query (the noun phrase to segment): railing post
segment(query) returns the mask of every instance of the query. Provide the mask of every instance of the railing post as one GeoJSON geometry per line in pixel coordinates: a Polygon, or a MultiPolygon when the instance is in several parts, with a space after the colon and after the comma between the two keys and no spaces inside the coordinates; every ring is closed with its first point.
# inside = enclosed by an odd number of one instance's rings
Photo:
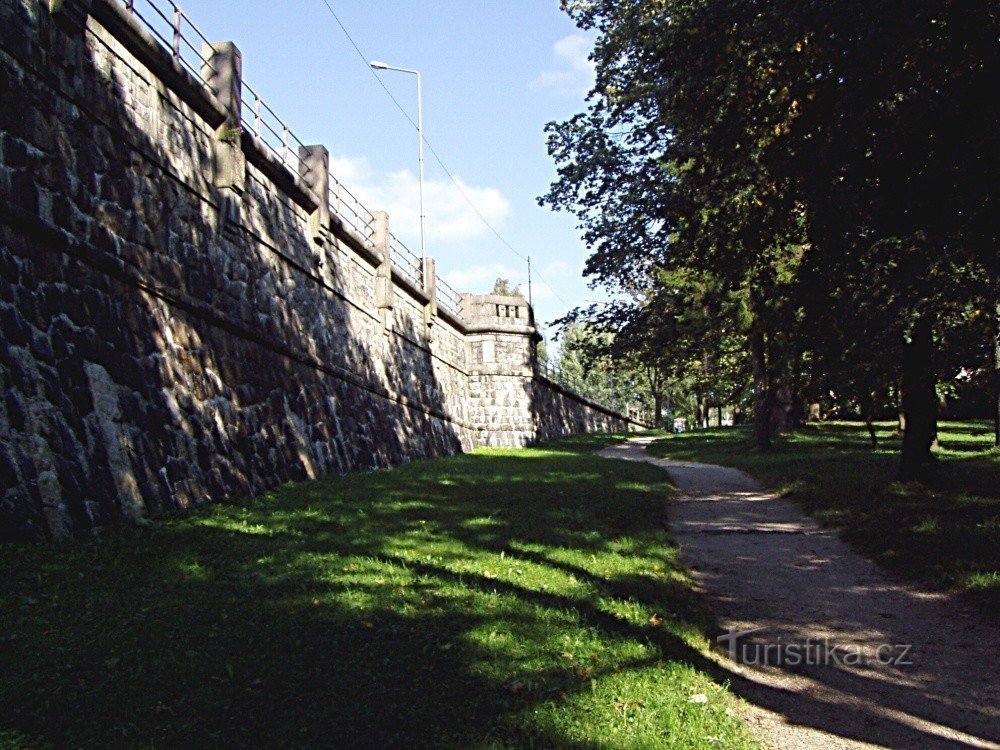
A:
{"type": "Polygon", "coordinates": [[[436,263],[434,259],[426,256],[423,260],[423,267],[422,271],[424,290],[429,299],[427,304],[424,307],[424,319],[427,329],[429,338],[432,334],[432,329],[437,316],[437,288],[436,263]]]}
{"type": "Polygon", "coordinates": [[[183,17],[178,6],[174,6],[173,19],[173,28],[172,55],[175,62],[180,63],[181,47],[182,31],[181,27],[183,17]]]}
{"type": "Polygon", "coordinates": [[[226,112],[226,120],[217,128],[214,146],[214,183],[216,187],[231,189],[241,194],[245,188],[246,170],[246,160],[242,148],[242,54],[233,42],[224,41],[203,45],[202,56],[207,62],[202,69],[202,75],[209,88],[226,112]]]}
{"type": "Polygon", "coordinates": [[[391,333],[393,326],[394,289],[392,279],[392,267],[390,246],[389,215],[383,211],[372,212],[372,237],[375,248],[380,253],[381,261],[377,269],[375,278],[376,286],[375,293],[376,303],[387,336],[391,333]]]}
{"type": "Polygon", "coordinates": [[[321,145],[300,146],[298,153],[300,178],[304,184],[314,195],[318,202],[318,206],[312,213],[310,217],[310,226],[313,239],[322,245],[324,235],[328,230],[330,223],[329,188],[330,181],[329,166],[329,151],[321,145]]]}

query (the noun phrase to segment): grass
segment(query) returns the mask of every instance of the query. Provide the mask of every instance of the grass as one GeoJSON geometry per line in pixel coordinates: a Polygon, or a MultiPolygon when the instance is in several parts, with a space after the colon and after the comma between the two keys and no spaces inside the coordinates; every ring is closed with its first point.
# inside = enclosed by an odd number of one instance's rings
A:
{"type": "Polygon", "coordinates": [[[1000,612],[1000,451],[994,448],[992,425],[985,422],[941,422],[934,476],[925,483],[894,482],[899,446],[895,423],[878,423],[879,450],[872,450],[863,424],[837,422],[809,425],[779,440],[773,453],[755,453],[750,446],[750,434],[746,428],[724,428],[682,433],[654,443],[650,450],[654,455],[728,465],[745,470],[768,486],[797,500],[805,510],[889,569],[926,584],[958,591],[989,611],[1000,612]]]}
{"type": "Polygon", "coordinates": [[[601,439],[582,438],[527,450],[492,450],[380,472],[286,486],[246,504],[218,506],[111,532],[86,542],[0,547],[0,747],[413,747],[744,748],[754,746],[730,710],[736,700],[701,668],[713,624],[697,600],[661,520],[670,489],[664,472],[649,466],[595,458],[601,439]]]}

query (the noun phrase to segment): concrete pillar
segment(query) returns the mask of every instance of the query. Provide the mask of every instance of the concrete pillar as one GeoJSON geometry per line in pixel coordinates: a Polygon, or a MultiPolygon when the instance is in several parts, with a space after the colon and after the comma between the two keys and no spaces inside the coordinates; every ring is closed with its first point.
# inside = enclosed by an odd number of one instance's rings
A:
{"type": "Polygon", "coordinates": [[[63,33],[53,35],[51,42],[52,62],[68,70],[82,68],[89,60],[85,45],[80,43],[91,9],[91,0],[47,0],[47,7],[54,23],[63,33]]]}
{"type": "Polygon", "coordinates": [[[425,256],[423,266],[424,290],[429,297],[429,301],[424,307],[424,320],[428,330],[428,336],[432,336],[432,328],[436,319],[437,315],[436,280],[436,263],[434,259],[425,256]]]}
{"type": "Polygon", "coordinates": [[[300,167],[300,178],[304,185],[311,191],[318,201],[318,207],[310,216],[311,233],[314,240],[321,243],[330,223],[329,188],[330,181],[329,166],[329,152],[323,145],[310,145],[299,148],[300,167]]]}
{"type": "Polygon", "coordinates": [[[202,57],[209,62],[202,69],[202,76],[206,81],[209,88],[226,111],[227,120],[223,127],[239,128],[241,123],[242,73],[242,56],[238,47],[231,41],[209,43],[202,45],[202,57]]]}
{"type": "Polygon", "coordinates": [[[393,325],[394,290],[392,279],[392,270],[390,244],[389,215],[383,211],[377,211],[372,213],[372,237],[375,247],[381,256],[381,261],[376,271],[376,304],[387,336],[391,333],[393,325]]]}
{"type": "Polygon", "coordinates": [[[91,0],[47,0],[47,6],[50,14],[57,25],[66,33],[73,34],[81,32],[84,27],[91,8],[91,0]]]}
{"type": "Polygon", "coordinates": [[[242,54],[233,42],[224,41],[202,45],[202,57],[209,62],[202,69],[202,76],[206,81],[210,90],[226,112],[226,120],[217,128],[214,146],[214,183],[216,187],[232,189],[241,194],[245,187],[246,171],[246,161],[241,142],[242,132],[242,54]]]}

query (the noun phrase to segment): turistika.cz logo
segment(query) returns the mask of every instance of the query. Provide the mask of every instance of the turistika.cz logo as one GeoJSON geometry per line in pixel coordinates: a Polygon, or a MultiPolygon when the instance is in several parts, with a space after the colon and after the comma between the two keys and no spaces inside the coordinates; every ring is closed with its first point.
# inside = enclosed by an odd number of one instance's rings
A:
{"type": "Polygon", "coordinates": [[[718,637],[717,642],[727,647],[729,658],[738,663],[748,665],[786,667],[809,666],[840,666],[855,667],[888,666],[899,667],[912,665],[911,654],[913,644],[880,644],[873,649],[854,645],[837,644],[829,637],[809,638],[804,641],[783,643],[780,637],[771,642],[746,639],[751,635],[762,632],[764,627],[738,631],[731,631],[718,637]]]}

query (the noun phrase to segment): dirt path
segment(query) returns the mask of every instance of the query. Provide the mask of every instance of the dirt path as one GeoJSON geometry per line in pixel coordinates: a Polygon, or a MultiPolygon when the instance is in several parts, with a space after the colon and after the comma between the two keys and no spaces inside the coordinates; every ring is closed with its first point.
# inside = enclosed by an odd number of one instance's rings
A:
{"type": "Polygon", "coordinates": [[[748,704],[746,719],[764,743],[775,748],[1000,748],[1000,665],[997,623],[946,596],[928,593],[900,584],[831,533],[821,529],[793,503],[766,492],[752,479],[735,469],[648,457],[644,448],[653,438],[638,438],[600,452],[606,457],[649,462],[666,469],[684,495],[670,506],[669,523],[686,563],[728,632],[761,629],[736,641],[736,662],[720,651],[716,656],[719,673],[748,704]],[[899,664],[884,664],[876,658],[898,659],[909,645],[899,664]]]}

